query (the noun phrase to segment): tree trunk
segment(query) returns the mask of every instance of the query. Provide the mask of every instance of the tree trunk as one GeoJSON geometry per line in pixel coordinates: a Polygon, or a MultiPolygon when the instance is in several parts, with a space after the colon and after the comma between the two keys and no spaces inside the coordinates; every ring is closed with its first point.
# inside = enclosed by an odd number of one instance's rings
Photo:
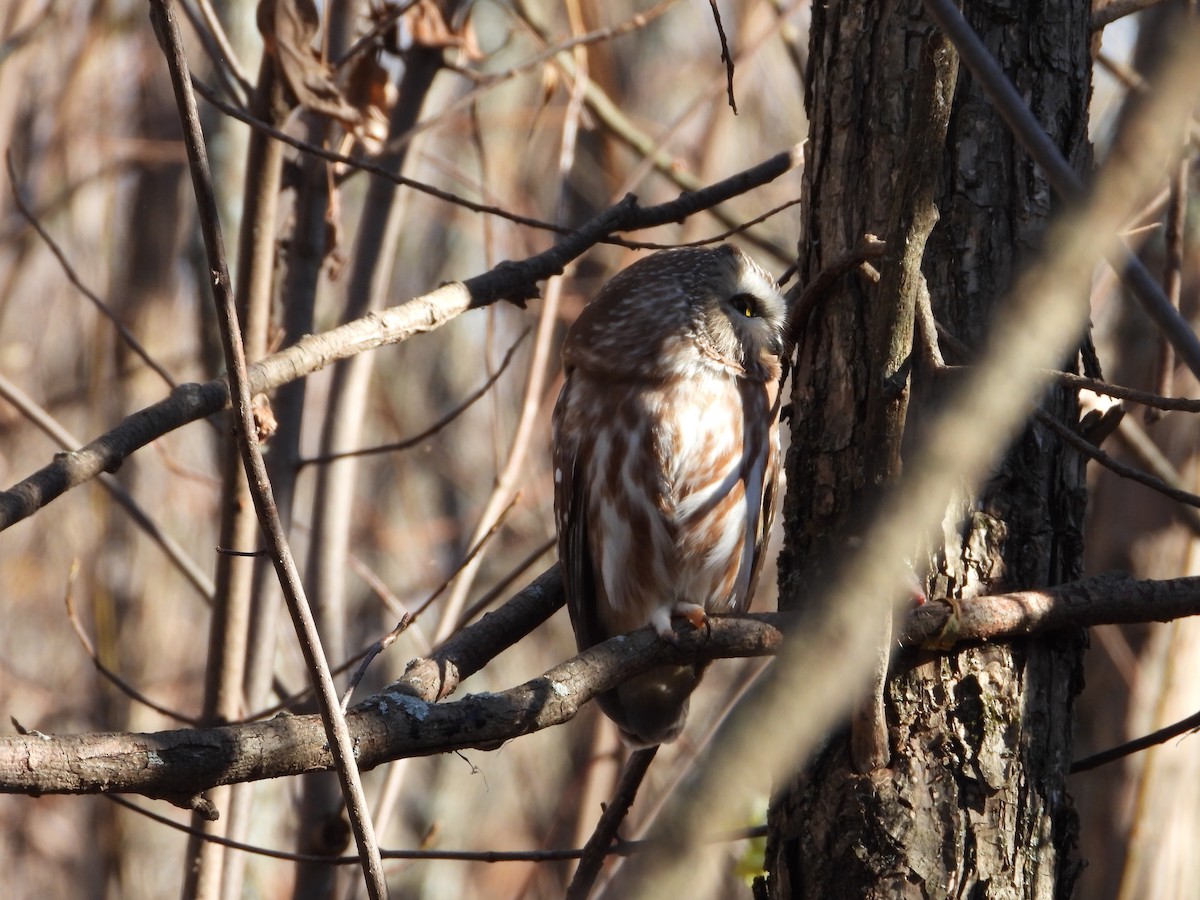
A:
{"type": "MultiPolygon", "coordinates": [[[[1070,855],[1078,828],[1063,782],[1071,757],[1073,700],[1081,685],[1082,635],[1075,632],[938,654],[914,654],[895,660],[885,694],[891,764],[861,775],[850,766],[848,734],[838,735],[793,783],[780,786],[771,810],[765,894],[773,898],[960,897],[1044,898],[1069,895],[1079,865],[1070,855]]],[[[813,6],[808,107],[810,115],[800,279],[807,283],[858,244],[866,231],[884,236],[897,215],[892,205],[908,172],[909,122],[917,70],[931,25],[918,2],[882,5],[859,0],[835,0],[813,6]]],[[[882,375],[870,349],[888,311],[881,289],[902,250],[890,242],[878,286],[852,272],[826,294],[805,332],[796,377],[785,547],[780,564],[781,609],[796,609],[828,573],[823,570],[856,529],[851,513],[878,491],[879,426],[872,399],[882,375]]],[[[937,165],[936,205],[940,213],[921,262],[937,320],[966,347],[956,355],[944,340],[942,349],[953,362],[968,364],[1020,267],[1038,247],[1051,210],[1050,188],[964,68],[958,77],[945,144],[937,165]]],[[[913,551],[928,564],[927,594],[934,599],[1050,585],[1080,576],[1085,489],[1083,461],[1035,422],[1018,436],[994,476],[975,497],[965,497],[947,512],[939,542],[913,551]]],[[[1014,3],[968,4],[968,18],[1064,153],[1081,171],[1091,163],[1086,127],[1090,91],[1088,2],[1014,3]]],[[[920,427],[921,410],[936,402],[937,386],[917,365],[905,435],[920,427]]],[[[1078,417],[1073,394],[1054,388],[1042,399],[1045,412],[1073,426],[1078,417]]]]}

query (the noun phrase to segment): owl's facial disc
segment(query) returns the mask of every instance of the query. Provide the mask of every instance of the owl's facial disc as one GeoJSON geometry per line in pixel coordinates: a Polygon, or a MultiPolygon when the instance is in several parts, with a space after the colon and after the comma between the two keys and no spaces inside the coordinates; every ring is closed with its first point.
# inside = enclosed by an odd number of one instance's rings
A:
{"type": "Polygon", "coordinates": [[[783,330],[785,318],[785,303],[770,276],[741,251],[728,246],[717,275],[710,284],[711,291],[698,311],[701,317],[700,330],[706,341],[719,356],[737,364],[752,378],[770,379],[777,376],[779,357],[783,350],[783,330]]]}

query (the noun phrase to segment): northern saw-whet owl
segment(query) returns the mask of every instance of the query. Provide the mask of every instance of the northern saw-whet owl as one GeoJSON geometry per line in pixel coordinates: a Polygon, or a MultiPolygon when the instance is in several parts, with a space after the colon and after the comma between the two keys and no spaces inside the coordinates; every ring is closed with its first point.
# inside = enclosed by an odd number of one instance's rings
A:
{"type": "MultiPolygon", "coordinates": [[[[755,589],[774,512],[779,464],[778,423],[785,354],[785,302],[772,278],[738,248],[726,244],[716,248],[662,251],[636,262],[607,282],[570,328],[563,347],[564,384],[553,415],[553,458],[558,546],[569,613],[580,650],[649,624],[665,639],[673,638],[672,615],[702,627],[707,614],[747,610],[755,589]]],[[[690,696],[702,676],[703,665],[663,666],[626,682],[597,699],[631,744],[646,746],[674,740],[683,728],[690,696]]]]}

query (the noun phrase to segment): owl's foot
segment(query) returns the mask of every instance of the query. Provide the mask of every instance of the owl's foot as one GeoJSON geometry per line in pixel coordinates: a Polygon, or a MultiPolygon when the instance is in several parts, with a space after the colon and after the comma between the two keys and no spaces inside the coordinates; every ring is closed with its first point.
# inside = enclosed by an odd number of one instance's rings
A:
{"type": "Polygon", "coordinates": [[[688,602],[680,601],[673,604],[665,604],[655,609],[650,618],[650,623],[655,629],[660,638],[674,645],[679,639],[672,626],[671,619],[676,616],[686,619],[696,630],[705,629],[706,631],[710,628],[707,614],[703,606],[688,602]]]}

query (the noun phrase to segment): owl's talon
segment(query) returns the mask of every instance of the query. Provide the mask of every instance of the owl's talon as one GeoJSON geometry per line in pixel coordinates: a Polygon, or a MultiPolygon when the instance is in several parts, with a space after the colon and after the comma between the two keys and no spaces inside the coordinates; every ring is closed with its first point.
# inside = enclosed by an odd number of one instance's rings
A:
{"type": "Polygon", "coordinates": [[[671,608],[667,606],[659,606],[652,612],[649,623],[661,639],[674,645],[677,641],[671,622],[671,608]]]}
{"type": "Polygon", "coordinates": [[[697,604],[680,602],[676,604],[672,611],[674,615],[685,619],[697,630],[703,629],[707,632],[711,632],[711,626],[705,609],[697,604]]]}
{"type": "Polygon", "coordinates": [[[685,619],[697,630],[711,631],[707,613],[703,607],[697,604],[681,601],[670,605],[663,605],[654,610],[650,618],[650,623],[660,638],[674,646],[678,645],[680,636],[676,632],[672,624],[672,618],[676,616],[685,619]]]}

